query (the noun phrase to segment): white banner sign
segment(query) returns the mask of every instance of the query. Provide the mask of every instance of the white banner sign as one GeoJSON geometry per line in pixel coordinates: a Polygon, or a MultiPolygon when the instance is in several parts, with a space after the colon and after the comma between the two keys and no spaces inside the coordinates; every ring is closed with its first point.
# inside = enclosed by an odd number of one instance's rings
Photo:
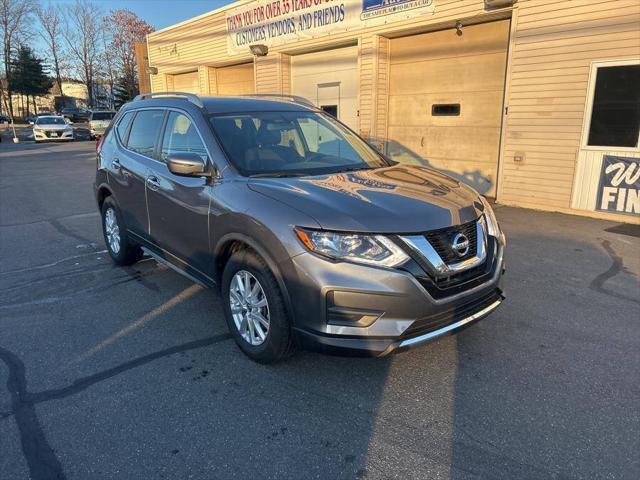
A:
{"type": "Polygon", "coordinates": [[[433,0],[257,0],[226,11],[226,25],[228,52],[232,54],[239,53],[247,53],[250,45],[259,44],[270,46],[280,45],[290,42],[359,29],[365,26],[392,22],[434,12],[433,0]]]}

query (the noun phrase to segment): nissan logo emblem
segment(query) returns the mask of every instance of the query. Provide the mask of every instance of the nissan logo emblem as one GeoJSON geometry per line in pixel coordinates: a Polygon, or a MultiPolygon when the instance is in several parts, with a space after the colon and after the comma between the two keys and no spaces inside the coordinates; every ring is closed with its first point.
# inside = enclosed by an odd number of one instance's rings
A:
{"type": "Polygon", "coordinates": [[[465,235],[461,233],[457,233],[454,237],[452,241],[451,246],[454,252],[460,257],[464,256],[469,252],[470,243],[468,239],[465,235]]]}

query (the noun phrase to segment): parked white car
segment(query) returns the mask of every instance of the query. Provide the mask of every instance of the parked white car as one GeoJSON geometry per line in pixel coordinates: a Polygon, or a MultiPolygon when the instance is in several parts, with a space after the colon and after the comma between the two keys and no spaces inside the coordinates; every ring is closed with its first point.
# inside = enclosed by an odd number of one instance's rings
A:
{"type": "Polygon", "coordinates": [[[96,139],[102,135],[103,135],[106,129],[109,125],[116,113],[115,111],[92,111],[89,117],[89,126],[91,139],[96,139]]]}
{"type": "Polygon", "coordinates": [[[33,133],[35,142],[54,141],[73,141],[74,139],[73,129],[67,122],[63,116],[41,116],[36,119],[33,126],[33,133]]]}

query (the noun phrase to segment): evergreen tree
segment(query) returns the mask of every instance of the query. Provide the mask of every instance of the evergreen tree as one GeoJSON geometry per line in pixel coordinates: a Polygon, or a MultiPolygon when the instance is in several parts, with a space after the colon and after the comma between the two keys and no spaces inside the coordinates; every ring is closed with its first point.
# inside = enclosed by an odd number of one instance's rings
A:
{"type": "Polygon", "coordinates": [[[139,93],[137,79],[135,75],[131,75],[121,76],[117,78],[114,87],[114,104],[116,109],[120,108],[125,103],[133,99],[139,93]]]}
{"type": "Polygon", "coordinates": [[[11,61],[11,73],[9,77],[9,82],[12,91],[27,97],[27,111],[29,108],[29,97],[33,98],[34,109],[35,111],[35,97],[46,95],[52,86],[52,81],[48,76],[48,72],[42,60],[35,56],[32,50],[26,46],[21,46],[18,50],[16,55],[11,61]]]}

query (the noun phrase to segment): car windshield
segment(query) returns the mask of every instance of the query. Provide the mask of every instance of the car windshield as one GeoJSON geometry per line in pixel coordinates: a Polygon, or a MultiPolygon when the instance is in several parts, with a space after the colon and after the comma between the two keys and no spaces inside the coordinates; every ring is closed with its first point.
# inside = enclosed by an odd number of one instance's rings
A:
{"type": "Polygon", "coordinates": [[[62,117],[39,117],[36,121],[35,123],[39,125],[45,125],[43,124],[50,125],[63,125],[66,123],[62,117]]]}
{"type": "Polygon", "coordinates": [[[210,121],[229,159],[244,176],[294,176],[327,174],[348,171],[376,168],[390,165],[387,161],[360,138],[326,114],[311,112],[250,112],[211,116],[210,121]]]}
{"type": "Polygon", "coordinates": [[[92,120],[110,120],[114,117],[115,113],[116,112],[95,112],[93,113],[92,114],[92,120]]]}

